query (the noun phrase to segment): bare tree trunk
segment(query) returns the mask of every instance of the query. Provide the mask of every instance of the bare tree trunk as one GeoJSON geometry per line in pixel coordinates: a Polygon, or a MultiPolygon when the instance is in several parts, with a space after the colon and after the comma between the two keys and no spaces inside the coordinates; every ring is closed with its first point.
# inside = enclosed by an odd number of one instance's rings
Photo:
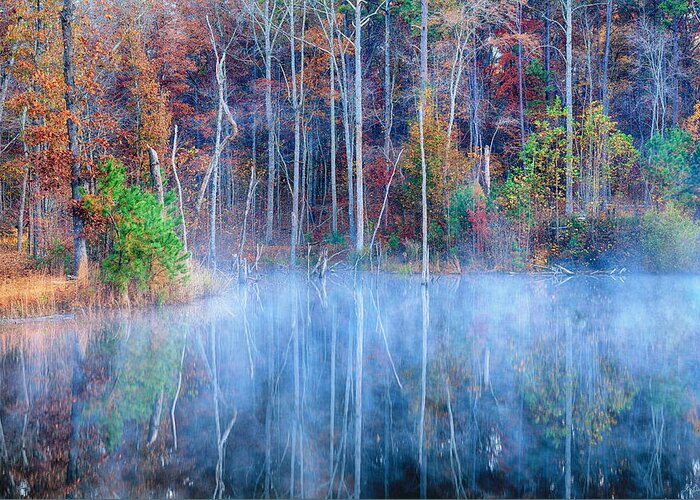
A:
{"type": "Polygon", "coordinates": [[[173,143],[171,155],[171,165],[178,192],[178,200],[179,212],[181,220],[182,233],[183,249],[186,255],[188,252],[188,245],[186,224],[183,203],[183,196],[181,183],[177,171],[177,166],[176,157],[178,146],[178,127],[176,124],[174,127],[173,143]]]}
{"type": "Polygon", "coordinates": [[[456,111],[456,101],[464,66],[464,56],[469,39],[469,35],[464,35],[463,39],[459,40],[455,49],[455,53],[451,69],[449,95],[450,102],[449,103],[448,123],[445,154],[445,170],[451,146],[452,135],[456,111]]]}
{"type": "Polygon", "coordinates": [[[147,146],[149,161],[149,165],[152,187],[156,194],[158,201],[162,208],[162,217],[165,217],[164,194],[163,185],[161,173],[161,169],[157,153],[151,146],[147,146]]]}
{"type": "Polygon", "coordinates": [[[364,248],[364,192],[363,169],[363,120],[362,97],[362,6],[363,0],[355,0],[355,35],[354,40],[355,62],[355,154],[356,180],[357,199],[356,214],[356,250],[361,252],[364,248]]]}
{"type": "Polygon", "coordinates": [[[679,91],[680,52],[679,47],[679,23],[678,16],[674,16],[672,30],[672,54],[671,69],[672,87],[671,91],[672,117],[672,123],[673,127],[677,127],[679,122],[679,102],[680,98],[679,91]]]}
{"type": "MultiPolygon", "coordinates": [[[[456,102],[464,67],[464,59],[465,53],[471,34],[460,29],[457,39],[454,56],[451,68],[449,87],[449,108],[447,134],[443,166],[442,170],[443,182],[443,186],[447,185],[448,164],[452,142],[452,136],[455,118],[456,108],[456,102]]],[[[443,188],[442,196],[444,207],[445,215],[448,222],[448,237],[452,238],[452,231],[449,214],[450,208],[450,201],[446,188],[443,188]]]]}
{"type": "MultiPolygon", "coordinates": [[[[36,223],[39,216],[38,211],[38,204],[37,200],[41,197],[39,193],[39,180],[36,173],[36,169],[30,167],[29,184],[28,211],[28,249],[31,256],[38,257],[37,244],[37,228],[36,223]]],[[[39,67],[40,61],[45,51],[44,37],[40,34],[44,28],[44,21],[41,12],[45,9],[42,0],[35,0],[33,13],[36,14],[36,19],[31,22],[34,24],[34,36],[32,41],[33,47],[32,61],[34,71],[40,71],[39,67]]],[[[46,147],[46,143],[38,143],[31,146],[32,153],[39,153],[46,147]]],[[[45,116],[39,116],[33,120],[34,125],[43,126],[45,123],[45,116]]],[[[39,92],[38,82],[32,82],[31,87],[32,91],[39,92]]],[[[73,179],[71,179],[71,187],[73,187],[73,179]]],[[[65,66],[64,68],[64,79],[65,77],[65,66]]]]}
{"type": "MultiPolygon", "coordinates": [[[[336,382],[336,369],[337,347],[337,321],[336,306],[334,302],[331,306],[332,321],[331,332],[330,388],[330,418],[329,427],[330,431],[329,446],[329,478],[333,477],[335,457],[335,430],[336,382]]],[[[332,484],[329,486],[332,488],[332,484]]]]}
{"type": "Polygon", "coordinates": [[[75,17],[75,0],[64,0],[61,18],[64,51],[63,55],[66,109],[69,115],[66,122],[71,158],[71,188],[74,248],[74,273],[80,279],[86,279],[88,274],[86,242],[83,232],[84,224],[80,210],[80,205],[82,201],[82,191],[84,184],[81,174],[80,153],[78,138],[78,127],[77,120],[79,112],[76,94],[73,57],[73,24],[75,17]]]}
{"type": "Polygon", "coordinates": [[[1,125],[4,115],[5,104],[7,97],[11,75],[9,69],[14,66],[15,59],[16,43],[11,48],[11,54],[10,58],[8,62],[3,69],[0,75],[0,123],[1,125]]]}
{"type": "Polygon", "coordinates": [[[602,96],[603,112],[606,116],[610,114],[610,106],[608,88],[609,68],[610,45],[612,18],[613,0],[606,0],[606,30],[604,46],[603,68],[602,85],[602,96]]]}
{"type": "Polygon", "coordinates": [[[425,428],[426,408],[427,386],[427,358],[429,319],[429,292],[427,286],[421,287],[422,310],[422,347],[421,351],[422,355],[421,362],[421,406],[419,430],[419,461],[420,477],[420,498],[427,498],[427,464],[425,444],[425,428]]]}
{"type": "Polygon", "coordinates": [[[591,25],[592,23],[590,19],[590,9],[583,9],[583,23],[582,33],[584,42],[586,46],[586,68],[588,89],[587,94],[587,104],[590,108],[594,101],[594,89],[593,66],[593,43],[594,29],[591,25]]]}
{"type": "MultiPolygon", "coordinates": [[[[329,23],[333,24],[336,37],[336,41],[341,55],[336,59],[332,50],[331,52],[332,56],[336,61],[336,67],[340,94],[343,117],[344,140],[345,144],[346,156],[348,204],[348,218],[349,236],[352,243],[356,242],[355,208],[354,197],[355,197],[353,160],[354,152],[352,141],[351,119],[350,106],[350,93],[349,86],[350,78],[348,65],[348,55],[344,48],[345,44],[344,39],[347,37],[342,33],[340,28],[337,24],[337,20],[335,10],[327,13],[329,17],[329,23]],[[340,68],[338,68],[337,60],[340,59],[340,68]]],[[[347,19],[344,28],[347,32],[347,19]]]]}
{"type": "Polygon", "coordinates": [[[215,58],[215,75],[218,94],[217,115],[214,153],[208,170],[203,181],[197,204],[197,210],[199,210],[209,182],[211,182],[209,206],[210,232],[208,259],[209,267],[216,268],[216,206],[218,195],[219,171],[220,159],[225,143],[235,137],[238,132],[237,124],[233,117],[226,101],[226,68],[227,44],[220,53],[217,45],[213,29],[207,16],[206,21],[215,58]],[[231,132],[223,138],[223,121],[224,113],[231,128],[231,132]]]}
{"type": "Polygon", "coordinates": [[[361,283],[355,283],[355,300],[357,328],[355,363],[355,449],[354,458],[355,464],[354,487],[353,494],[354,498],[359,499],[361,495],[362,457],[363,393],[363,362],[364,324],[364,297],[361,283]]]}
{"type": "Polygon", "coordinates": [[[562,0],[563,4],[565,19],[566,51],[566,121],[566,137],[567,141],[566,160],[566,170],[565,174],[566,178],[565,209],[567,215],[573,213],[573,110],[573,99],[572,76],[573,57],[572,52],[572,22],[573,0],[562,0]]]}
{"type": "Polygon", "coordinates": [[[264,29],[265,71],[266,82],[265,91],[265,109],[267,129],[267,140],[268,170],[266,220],[265,241],[268,245],[272,242],[274,213],[274,193],[276,172],[275,141],[274,135],[275,131],[275,127],[273,114],[272,91],[272,52],[273,50],[271,32],[272,18],[274,11],[270,6],[270,0],[264,0],[264,29]]]}
{"type": "Polygon", "coordinates": [[[421,0],[421,29],[420,52],[420,80],[419,113],[419,125],[421,157],[421,169],[422,177],[421,188],[422,210],[422,283],[427,286],[429,279],[429,265],[427,195],[427,169],[425,149],[424,126],[425,115],[426,97],[428,87],[427,44],[428,4],[428,0],[421,0]]]}
{"type": "Polygon", "coordinates": [[[546,0],[545,17],[544,21],[545,27],[545,43],[543,49],[545,77],[545,98],[548,105],[550,104],[552,99],[550,69],[551,71],[551,19],[552,15],[551,0],[546,0]]]}
{"type": "Polygon", "coordinates": [[[211,184],[209,190],[209,252],[207,258],[209,265],[212,269],[216,269],[216,201],[218,197],[219,181],[219,164],[221,147],[222,112],[220,104],[219,106],[216,119],[216,132],[214,150],[214,156],[212,159],[212,166],[213,166],[211,178],[209,181],[211,184]]]}
{"type": "MultiPolygon", "coordinates": [[[[304,61],[303,55],[304,47],[304,26],[302,26],[301,35],[302,36],[301,45],[302,56],[300,60],[301,61],[300,80],[301,89],[298,89],[297,80],[295,20],[294,10],[295,10],[294,0],[290,0],[289,6],[290,42],[290,54],[292,89],[292,103],[294,110],[294,154],[293,177],[292,207],[291,228],[290,257],[290,266],[296,266],[296,251],[299,229],[299,204],[301,148],[301,118],[303,98],[303,83],[304,61]]],[[[305,0],[303,4],[304,20],[305,25],[306,7],[305,0]]]]}
{"type": "MultiPolygon", "coordinates": [[[[5,104],[7,97],[11,76],[9,69],[14,66],[17,44],[13,43],[10,49],[11,54],[9,60],[0,73],[0,125],[1,127],[4,115],[5,104]]],[[[4,211],[6,197],[5,196],[5,184],[0,180],[0,211],[4,211]]],[[[22,239],[20,225],[18,225],[18,245],[17,243],[18,252],[21,252],[22,243],[21,242],[22,239]]],[[[26,117],[26,109],[24,109],[22,119],[22,131],[24,131],[24,124],[26,117]]],[[[26,192],[26,182],[23,182],[22,188],[25,192],[23,196],[26,192]]],[[[2,150],[2,138],[0,135],[0,150],[2,150]]],[[[22,213],[23,207],[20,213],[22,213]]],[[[22,216],[20,215],[18,219],[22,216]]]]}
{"type": "Polygon", "coordinates": [[[472,151],[478,151],[481,147],[481,134],[480,111],[480,103],[481,99],[478,78],[478,63],[476,37],[472,37],[472,65],[470,69],[470,85],[471,111],[471,141],[472,151]]]}
{"type": "Polygon", "coordinates": [[[484,175],[484,190],[487,197],[490,193],[491,185],[490,160],[490,145],[486,145],[484,148],[484,154],[483,152],[484,158],[483,163],[484,175]]]}
{"type": "Polygon", "coordinates": [[[572,367],[573,360],[572,343],[572,329],[571,320],[567,318],[565,325],[566,356],[565,389],[566,400],[565,405],[565,423],[566,427],[565,454],[565,498],[570,500],[572,485],[572,466],[571,462],[572,458],[572,434],[573,430],[572,415],[573,384],[572,367]]]}
{"type": "Polygon", "coordinates": [[[246,239],[246,232],[249,215],[255,194],[255,190],[257,186],[258,182],[254,165],[252,166],[251,171],[247,196],[246,201],[243,223],[239,244],[238,253],[238,264],[239,282],[247,273],[246,262],[243,255],[246,239]]]}
{"type": "MultiPolygon", "coordinates": [[[[337,145],[336,122],[335,82],[335,66],[334,55],[331,53],[330,62],[330,143],[331,149],[330,153],[331,185],[332,217],[332,232],[334,236],[338,233],[337,201],[336,168],[336,153],[337,145]]],[[[330,27],[331,32],[330,39],[332,52],[334,44],[333,23],[330,27]]],[[[333,5],[333,0],[331,0],[331,5],[333,5]]]]}
{"type": "Polygon", "coordinates": [[[518,42],[517,64],[518,76],[518,88],[519,110],[519,124],[520,130],[521,148],[524,148],[525,142],[525,126],[524,103],[524,87],[523,64],[522,36],[522,7],[522,0],[519,0],[517,6],[517,28],[519,37],[518,42]]]}
{"type": "Polygon", "coordinates": [[[27,199],[28,207],[27,213],[28,217],[28,251],[31,256],[35,257],[37,256],[36,243],[36,203],[35,201],[37,196],[37,181],[36,174],[31,170],[29,171],[28,200],[27,199]]]}
{"type": "MultiPolygon", "coordinates": [[[[397,167],[401,157],[403,150],[400,150],[394,162],[391,174],[387,183],[384,196],[383,201],[374,231],[371,238],[369,248],[371,257],[371,252],[374,245],[377,233],[381,225],[382,218],[387,206],[388,197],[392,182],[396,172],[397,167]]],[[[380,264],[378,262],[378,267],[380,264]]]]}
{"type": "Polygon", "coordinates": [[[24,152],[24,156],[25,164],[24,164],[19,208],[18,213],[17,229],[18,233],[17,242],[17,252],[22,253],[23,243],[24,215],[26,204],[27,192],[29,176],[28,150],[25,133],[27,109],[26,106],[23,110],[21,122],[21,129],[24,152]]]}
{"type": "Polygon", "coordinates": [[[392,98],[390,44],[391,42],[390,29],[391,25],[390,12],[390,0],[385,0],[384,7],[385,24],[384,25],[384,123],[384,153],[388,168],[392,161],[391,156],[391,134],[393,118],[393,105],[392,98]]]}
{"type": "Polygon", "coordinates": [[[164,395],[164,387],[162,387],[154,401],[150,418],[148,435],[147,446],[151,446],[157,439],[161,420],[164,395]]]}
{"type": "Polygon", "coordinates": [[[177,428],[175,414],[176,407],[181,390],[184,361],[187,344],[187,333],[186,331],[183,341],[183,347],[182,347],[180,364],[178,372],[178,380],[170,411],[173,442],[173,449],[178,450],[177,428]]]}
{"type": "MultiPolygon", "coordinates": [[[[343,122],[346,153],[348,188],[348,220],[350,241],[354,243],[356,239],[355,211],[354,172],[354,151],[352,143],[351,118],[349,104],[349,91],[347,83],[348,77],[342,76],[346,82],[345,91],[341,91],[341,99],[343,111],[343,122]]],[[[347,75],[347,68],[343,71],[343,75],[347,75]]],[[[340,60],[343,61],[343,66],[346,66],[344,62],[345,56],[340,60]]]]}

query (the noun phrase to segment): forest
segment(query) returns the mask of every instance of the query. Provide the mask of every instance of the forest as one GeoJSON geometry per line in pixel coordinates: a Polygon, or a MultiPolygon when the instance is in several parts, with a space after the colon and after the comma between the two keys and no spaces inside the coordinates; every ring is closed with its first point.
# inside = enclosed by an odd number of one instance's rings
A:
{"type": "Polygon", "coordinates": [[[130,289],[166,293],[170,284],[190,274],[263,266],[319,267],[338,260],[399,272],[460,272],[464,270],[526,271],[546,268],[629,269],[664,272],[697,271],[700,252],[700,65],[698,61],[700,18],[695,0],[475,0],[178,0],[174,2],[87,0],[1,0],[0,11],[0,265],[7,289],[33,271],[80,278],[88,275],[127,300],[130,289]]]}

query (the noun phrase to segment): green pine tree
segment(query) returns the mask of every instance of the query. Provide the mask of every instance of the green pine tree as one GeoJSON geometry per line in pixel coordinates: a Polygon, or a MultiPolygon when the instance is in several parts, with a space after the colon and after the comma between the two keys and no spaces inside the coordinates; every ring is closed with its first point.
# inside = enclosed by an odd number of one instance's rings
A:
{"type": "Polygon", "coordinates": [[[187,278],[186,260],[189,255],[184,253],[183,245],[176,232],[180,221],[176,214],[174,193],[168,192],[165,197],[165,211],[156,197],[139,186],[127,186],[125,169],[118,160],[108,159],[98,166],[101,175],[96,184],[96,194],[85,196],[85,208],[107,224],[106,236],[108,252],[101,265],[102,277],[105,282],[115,286],[120,292],[126,292],[132,285],[141,291],[161,292],[174,280],[187,278]]]}

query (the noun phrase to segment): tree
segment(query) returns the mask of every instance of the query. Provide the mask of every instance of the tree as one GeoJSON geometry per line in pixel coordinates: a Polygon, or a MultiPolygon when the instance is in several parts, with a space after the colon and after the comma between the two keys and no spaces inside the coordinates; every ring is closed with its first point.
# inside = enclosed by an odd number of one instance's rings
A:
{"type": "Polygon", "coordinates": [[[78,140],[78,112],[73,55],[73,25],[75,18],[75,0],[64,0],[61,16],[64,49],[63,58],[65,83],[67,88],[65,94],[66,109],[69,114],[66,123],[71,161],[71,193],[73,225],[74,253],[74,273],[80,279],[86,279],[88,270],[87,265],[87,257],[86,242],[84,234],[84,223],[80,208],[84,183],[81,172],[80,151],[78,140]]]}
{"type": "MultiPolygon", "coordinates": [[[[668,34],[658,28],[652,20],[642,16],[638,21],[633,37],[641,56],[637,63],[641,74],[645,77],[642,81],[649,84],[643,86],[645,101],[651,105],[651,114],[649,118],[649,128],[648,137],[650,138],[659,133],[663,134],[666,127],[667,115],[668,76],[666,70],[668,63],[669,52],[668,48],[670,42],[668,34]]],[[[648,119],[646,115],[642,119],[648,119]]]]}
{"type": "Polygon", "coordinates": [[[573,0],[561,0],[562,11],[563,9],[566,54],[565,59],[566,71],[566,82],[565,86],[566,104],[566,188],[565,196],[566,206],[565,205],[566,214],[571,214],[574,208],[573,193],[574,160],[573,155],[573,78],[572,74],[573,70],[573,28],[572,24],[573,0]]]}
{"type": "Polygon", "coordinates": [[[138,186],[126,187],[125,167],[113,159],[109,159],[100,166],[100,174],[94,195],[86,195],[84,201],[85,209],[94,217],[102,221],[108,252],[102,263],[103,280],[127,296],[130,286],[142,291],[150,289],[156,293],[164,293],[171,282],[187,276],[186,260],[188,256],[175,230],[180,222],[176,215],[175,196],[169,191],[162,204],[155,195],[144,190],[138,186]]]}
{"type": "Polygon", "coordinates": [[[424,125],[428,87],[428,67],[427,63],[428,53],[428,5],[427,0],[421,0],[421,23],[420,46],[420,76],[419,115],[419,124],[421,159],[421,189],[422,211],[422,283],[427,286],[429,279],[429,257],[428,234],[428,215],[427,192],[427,170],[425,148],[424,125]]]}
{"type": "Polygon", "coordinates": [[[7,56],[0,64],[0,125],[2,125],[4,115],[5,105],[7,99],[10,81],[12,76],[11,71],[15,63],[18,46],[17,40],[13,39],[10,32],[12,28],[17,22],[16,18],[8,13],[6,23],[0,24],[0,29],[4,39],[8,42],[7,47],[3,47],[7,52],[7,56]]]}
{"type": "MultiPolygon", "coordinates": [[[[329,122],[330,165],[331,199],[331,231],[335,238],[338,233],[338,204],[337,181],[337,133],[336,128],[337,124],[336,107],[336,79],[346,72],[339,70],[338,55],[343,62],[345,58],[344,50],[337,40],[337,14],[334,0],[320,2],[316,10],[319,26],[324,36],[327,48],[320,48],[328,57],[329,80],[328,78],[329,122]]],[[[348,166],[349,186],[352,186],[352,168],[348,166]]],[[[345,95],[343,82],[344,78],[340,81],[341,97],[345,95]]],[[[350,197],[348,201],[352,201],[352,189],[349,189],[350,197]]],[[[344,115],[344,123],[348,123],[347,116],[344,115]]],[[[351,165],[350,154],[346,161],[351,165]]],[[[352,211],[352,203],[349,210],[352,211]]],[[[344,96],[343,102],[347,101],[344,96]]]]}
{"type": "Polygon", "coordinates": [[[508,189],[504,191],[506,195],[505,206],[513,215],[520,215],[523,211],[519,202],[525,201],[525,209],[537,220],[537,213],[552,209],[556,215],[557,228],[562,198],[566,204],[566,192],[562,187],[562,181],[566,182],[568,171],[568,139],[565,128],[560,124],[567,111],[562,107],[560,98],[556,98],[553,104],[547,108],[546,118],[535,122],[534,130],[527,140],[521,156],[523,163],[523,170],[515,174],[508,189]]]}
{"type": "Polygon", "coordinates": [[[356,211],[357,209],[356,222],[357,226],[356,233],[356,249],[361,252],[364,248],[364,187],[363,164],[363,115],[362,92],[362,27],[363,23],[362,12],[362,8],[363,0],[356,0],[353,6],[354,12],[354,24],[355,31],[354,35],[355,77],[354,81],[355,87],[354,107],[355,117],[355,157],[357,200],[356,211]]]}
{"type": "MultiPolygon", "coordinates": [[[[210,165],[201,187],[198,207],[201,203],[207,186],[211,182],[209,205],[210,209],[209,214],[210,231],[208,261],[211,267],[216,268],[216,207],[217,203],[219,167],[221,157],[225,144],[236,136],[239,129],[227,103],[227,95],[226,62],[227,52],[234,38],[233,34],[226,45],[219,49],[214,30],[207,15],[206,21],[209,29],[210,40],[215,58],[215,75],[217,87],[217,104],[216,127],[214,150],[210,165]],[[224,136],[224,114],[230,126],[230,132],[224,136]]],[[[219,33],[222,32],[220,22],[217,26],[219,33]]]]}
{"type": "Polygon", "coordinates": [[[614,195],[621,192],[625,185],[638,180],[634,178],[633,171],[637,164],[639,155],[630,136],[622,133],[617,129],[617,123],[603,113],[603,107],[595,102],[586,109],[576,132],[575,154],[579,164],[578,172],[580,197],[587,214],[597,214],[614,195]]]}
{"type": "Polygon", "coordinates": [[[608,89],[609,81],[609,72],[610,52],[613,5],[613,0],[606,0],[606,16],[605,33],[604,50],[603,69],[601,89],[601,99],[603,107],[603,113],[606,115],[610,115],[610,98],[608,89]]]}
{"type": "Polygon", "coordinates": [[[271,244],[273,235],[275,182],[276,174],[275,123],[272,97],[273,75],[273,54],[278,36],[280,32],[280,26],[275,24],[278,4],[278,0],[263,0],[261,9],[258,0],[251,0],[249,4],[252,11],[253,20],[262,32],[263,42],[261,49],[264,62],[265,74],[265,115],[267,131],[267,161],[268,169],[266,203],[265,242],[271,244]]]}
{"type": "Polygon", "coordinates": [[[691,135],[688,131],[676,128],[666,130],[665,136],[658,132],[645,144],[645,155],[647,159],[645,167],[646,192],[648,201],[655,199],[670,199],[679,194],[690,172],[691,156],[694,146],[691,135]]]}
{"type": "Polygon", "coordinates": [[[296,266],[296,248],[299,236],[299,197],[300,179],[302,108],[304,100],[304,35],[306,24],[306,0],[302,0],[302,19],[300,49],[301,55],[300,60],[301,67],[297,73],[297,40],[295,14],[296,0],[288,0],[287,4],[289,23],[290,60],[291,72],[291,101],[294,112],[294,143],[292,203],[291,226],[290,265],[296,266]]]}

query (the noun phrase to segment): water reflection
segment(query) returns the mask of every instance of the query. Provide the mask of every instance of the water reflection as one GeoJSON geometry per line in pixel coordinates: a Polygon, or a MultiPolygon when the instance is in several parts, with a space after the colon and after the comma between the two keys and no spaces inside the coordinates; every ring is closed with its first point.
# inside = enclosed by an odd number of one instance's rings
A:
{"type": "Polygon", "coordinates": [[[319,282],[284,274],[230,292],[226,297],[182,308],[69,322],[5,325],[0,332],[0,494],[7,496],[146,497],[408,497],[417,496],[658,497],[696,497],[700,495],[700,370],[697,357],[700,338],[700,277],[629,277],[625,282],[578,277],[563,284],[508,276],[442,278],[426,289],[416,280],[400,277],[350,276],[319,282]]]}

